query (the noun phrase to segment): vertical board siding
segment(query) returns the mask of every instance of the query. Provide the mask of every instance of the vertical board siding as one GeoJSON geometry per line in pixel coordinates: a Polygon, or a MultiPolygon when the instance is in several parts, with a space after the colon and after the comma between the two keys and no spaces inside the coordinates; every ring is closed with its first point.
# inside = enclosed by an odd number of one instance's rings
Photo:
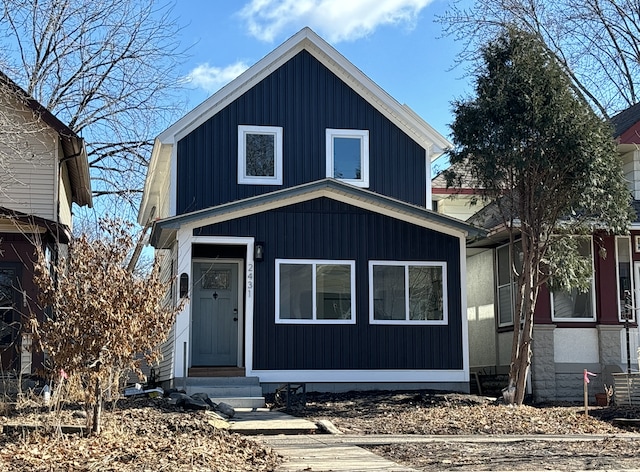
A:
{"type": "Polygon", "coordinates": [[[265,259],[255,265],[254,342],[254,369],[461,369],[463,365],[461,316],[460,253],[459,239],[325,198],[315,200],[202,228],[196,234],[250,236],[264,242],[265,259]],[[342,259],[356,261],[356,325],[292,325],[275,323],[275,262],[276,258],[291,259],[342,259]],[[370,260],[429,261],[447,261],[447,271],[449,324],[444,326],[412,325],[408,326],[370,325],[369,318],[368,264],[370,260]]]}
{"type": "Polygon", "coordinates": [[[326,166],[325,133],[327,128],[361,129],[369,131],[370,147],[370,190],[421,206],[426,206],[426,151],[392,123],[306,51],[302,51],[236,100],[178,142],[177,215],[324,178],[326,166]],[[283,128],[283,186],[237,185],[237,125],[279,126],[283,128]]]}

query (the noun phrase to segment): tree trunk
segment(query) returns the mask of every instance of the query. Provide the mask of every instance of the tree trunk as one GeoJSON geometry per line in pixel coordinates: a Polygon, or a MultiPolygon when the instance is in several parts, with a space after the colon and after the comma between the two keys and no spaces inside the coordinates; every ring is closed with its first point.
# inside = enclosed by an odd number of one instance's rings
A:
{"type": "Polygon", "coordinates": [[[100,381],[99,376],[96,379],[96,384],[95,401],[93,411],[93,416],[92,433],[98,436],[101,432],[101,425],[102,401],[102,397],[100,381]]]}

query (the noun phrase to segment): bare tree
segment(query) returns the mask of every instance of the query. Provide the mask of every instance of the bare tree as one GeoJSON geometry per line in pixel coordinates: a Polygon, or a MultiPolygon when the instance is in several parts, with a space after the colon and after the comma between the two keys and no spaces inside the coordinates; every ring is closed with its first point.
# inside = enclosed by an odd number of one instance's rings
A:
{"type": "Polygon", "coordinates": [[[458,1],[439,19],[445,27],[445,33],[453,36],[464,44],[465,48],[459,59],[464,62],[470,60],[473,64],[480,56],[478,52],[482,44],[495,37],[505,26],[512,25],[537,36],[554,55],[572,81],[575,90],[606,118],[640,101],[640,0],[585,0],[577,2],[568,0],[478,0],[473,2],[471,7],[463,8],[458,1]]]}
{"type": "Polygon", "coordinates": [[[94,237],[83,234],[70,243],[67,256],[56,262],[49,261],[38,245],[34,279],[40,291],[40,302],[50,315],[43,321],[31,315],[30,324],[35,340],[52,361],[55,372],[62,371],[80,378],[86,390],[89,425],[96,434],[100,433],[101,408],[105,395],[122,372],[129,368],[142,375],[136,354],[142,354],[150,366],[159,360],[159,346],[165,339],[180,307],[175,305],[168,289],[171,281],[163,280],[157,262],[149,273],[141,276],[127,267],[135,244],[130,225],[121,222],[102,219],[100,236],[94,237]]]}
{"type": "Polygon", "coordinates": [[[4,67],[16,82],[75,132],[85,138],[92,174],[94,196],[118,196],[135,205],[140,194],[151,147],[151,138],[177,110],[176,92],[180,86],[177,66],[182,57],[176,37],[179,28],[173,18],[171,6],[157,4],[155,0],[1,0],[0,34],[4,37],[4,67]]]}

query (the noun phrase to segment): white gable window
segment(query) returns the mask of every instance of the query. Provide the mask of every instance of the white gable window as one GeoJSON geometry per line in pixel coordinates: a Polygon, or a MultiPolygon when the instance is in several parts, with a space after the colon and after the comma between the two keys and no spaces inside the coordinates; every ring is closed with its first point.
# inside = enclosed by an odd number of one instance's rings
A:
{"type": "Polygon", "coordinates": [[[282,147],[282,127],[238,125],[238,183],[243,184],[266,185],[282,185],[283,152],[282,147]]]}
{"type": "Polygon", "coordinates": [[[367,130],[326,129],[326,176],[342,180],[356,186],[363,187],[369,187],[369,132],[367,130]]]}
{"type": "Polygon", "coordinates": [[[284,259],[276,259],[276,322],[303,324],[307,323],[328,324],[355,324],[355,261],[289,260],[284,259]]]}
{"type": "Polygon", "coordinates": [[[370,313],[370,323],[375,324],[447,324],[447,310],[446,295],[447,291],[446,276],[446,262],[410,262],[388,261],[369,261],[370,313]]]}

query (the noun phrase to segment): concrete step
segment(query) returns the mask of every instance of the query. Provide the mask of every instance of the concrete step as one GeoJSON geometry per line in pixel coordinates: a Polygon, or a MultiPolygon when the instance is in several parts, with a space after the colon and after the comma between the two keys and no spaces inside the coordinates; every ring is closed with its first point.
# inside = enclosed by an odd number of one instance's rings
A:
{"type": "MultiPolygon", "coordinates": [[[[186,380],[186,386],[211,386],[234,385],[251,385],[260,386],[259,378],[254,376],[250,377],[188,377],[186,380]]],[[[185,379],[181,378],[176,380],[176,385],[182,385],[185,381],[185,379]]]]}
{"type": "Polygon", "coordinates": [[[191,386],[187,385],[186,392],[189,396],[195,393],[204,393],[211,397],[260,397],[263,395],[261,386],[237,385],[209,386],[191,386]]]}
{"type": "Polygon", "coordinates": [[[214,403],[225,403],[232,406],[235,409],[241,408],[244,409],[248,409],[265,408],[265,398],[262,396],[258,396],[242,397],[238,396],[228,397],[219,397],[210,395],[210,397],[214,403]]]}
{"type": "Polygon", "coordinates": [[[190,377],[185,380],[186,394],[191,395],[198,393],[203,393],[209,396],[214,402],[219,403],[224,402],[236,408],[259,408],[265,406],[265,400],[261,386],[258,377],[190,377]]]}

